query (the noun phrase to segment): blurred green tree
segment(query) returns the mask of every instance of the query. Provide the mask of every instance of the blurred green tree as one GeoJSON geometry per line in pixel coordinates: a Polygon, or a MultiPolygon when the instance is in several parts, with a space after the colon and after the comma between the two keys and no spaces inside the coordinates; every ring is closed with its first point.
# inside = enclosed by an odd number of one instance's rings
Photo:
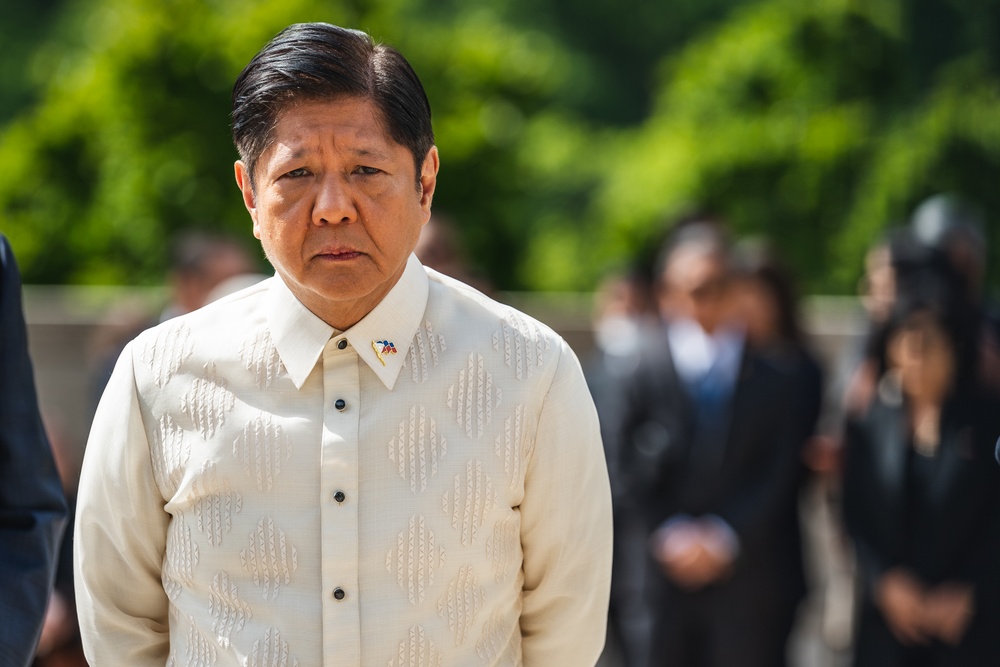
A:
{"type": "Polygon", "coordinates": [[[97,0],[67,5],[57,26],[30,58],[29,75],[36,84],[39,103],[26,107],[0,130],[0,224],[18,248],[27,281],[51,283],[147,283],[162,280],[166,241],[181,228],[202,227],[248,234],[250,224],[232,180],[232,162],[236,156],[228,134],[230,84],[255,51],[281,28],[295,21],[324,20],[360,27],[402,49],[422,74],[434,107],[438,142],[445,158],[438,204],[463,222],[468,245],[481,249],[486,272],[500,285],[517,285],[515,257],[523,253],[525,223],[536,224],[533,209],[564,195],[572,174],[551,179],[556,187],[531,187],[517,146],[527,133],[543,136],[548,147],[571,141],[573,154],[587,132],[572,112],[556,105],[558,90],[572,64],[565,51],[546,34],[510,23],[498,9],[474,5],[437,6],[415,0],[356,3],[347,0],[262,2],[226,0],[97,0]]]}
{"type": "Polygon", "coordinates": [[[49,1],[60,12],[54,25],[33,24],[44,38],[17,72],[20,90],[0,122],[0,227],[13,239],[29,282],[154,283],[162,280],[167,240],[180,229],[200,226],[249,236],[249,223],[231,176],[235,152],[228,137],[229,87],[242,66],[277,30],[294,21],[321,20],[359,27],[400,48],[421,74],[432,103],[443,170],[435,206],[458,220],[464,243],[483,274],[500,289],[587,289],[603,271],[655,245],[673,216],[695,207],[726,215],[739,233],[766,234],[774,238],[812,291],[841,292],[853,290],[864,250],[887,224],[904,219],[920,199],[943,189],[965,195],[1000,220],[1000,191],[991,185],[1000,164],[999,0],[673,0],[638,0],[627,7],[601,0],[510,0],[479,2],[412,0],[156,0],[49,1]]]}
{"type": "MultiPolygon", "coordinates": [[[[730,13],[723,24],[707,31],[664,60],[654,108],[642,125],[617,133],[608,149],[610,167],[585,211],[588,241],[558,283],[580,285],[591,277],[586,268],[608,258],[656,244],[673,218],[690,210],[708,210],[727,218],[738,233],[770,236],[804,280],[808,292],[853,292],[861,270],[863,253],[889,225],[904,221],[923,198],[941,191],[954,192],[982,205],[992,221],[1000,220],[1000,198],[994,184],[1000,162],[1000,86],[997,51],[1000,7],[997,2],[857,0],[771,0],[751,3],[730,13]]],[[[538,243],[529,266],[544,267],[559,259],[549,243],[538,243]]],[[[992,264],[997,265],[997,233],[993,225],[992,264]]]]}

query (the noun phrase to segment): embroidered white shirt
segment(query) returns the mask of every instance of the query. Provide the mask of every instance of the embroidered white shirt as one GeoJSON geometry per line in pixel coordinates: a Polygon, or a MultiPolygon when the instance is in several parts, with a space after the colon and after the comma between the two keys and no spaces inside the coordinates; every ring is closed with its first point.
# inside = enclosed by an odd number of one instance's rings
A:
{"type": "Polygon", "coordinates": [[[124,350],[97,411],[85,457],[78,500],[75,550],[77,597],[86,654],[95,666],[262,667],[379,665],[389,667],[594,665],[604,642],[611,555],[610,496],[596,414],[576,358],[560,337],[542,324],[424,267],[411,255],[403,277],[378,306],[355,326],[340,334],[309,312],[277,277],[143,333],[124,350]]]}

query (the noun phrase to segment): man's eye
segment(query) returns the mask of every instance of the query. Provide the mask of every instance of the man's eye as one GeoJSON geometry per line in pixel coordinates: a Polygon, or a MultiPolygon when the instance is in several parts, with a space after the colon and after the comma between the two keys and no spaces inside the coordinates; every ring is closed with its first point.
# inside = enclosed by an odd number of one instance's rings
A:
{"type": "Polygon", "coordinates": [[[364,166],[359,166],[355,169],[355,173],[366,175],[373,175],[378,173],[382,171],[377,168],[364,166]]]}
{"type": "Polygon", "coordinates": [[[298,168],[293,170],[286,173],[284,177],[297,178],[303,177],[309,175],[308,169],[304,168],[298,168]]]}

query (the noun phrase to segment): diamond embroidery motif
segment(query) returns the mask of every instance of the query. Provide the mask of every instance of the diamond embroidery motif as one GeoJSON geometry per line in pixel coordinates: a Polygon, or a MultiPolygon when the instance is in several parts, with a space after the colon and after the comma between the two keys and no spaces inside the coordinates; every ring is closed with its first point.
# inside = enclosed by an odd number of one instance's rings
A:
{"type": "Polygon", "coordinates": [[[426,409],[422,406],[415,406],[410,409],[408,420],[400,423],[397,436],[390,441],[388,448],[388,454],[390,461],[397,464],[399,474],[401,478],[408,481],[412,492],[423,492],[426,488],[428,479],[437,473],[439,460],[446,454],[447,443],[444,437],[439,435],[436,420],[426,417],[426,409]]]}
{"type": "Polygon", "coordinates": [[[505,661],[505,665],[521,665],[520,643],[513,638],[515,629],[509,623],[505,624],[501,612],[494,612],[484,626],[479,640],[476,645],[476,650],[481,659],[488,664],[494,665],[507,646],[515,643],[518,650],[511,652],[510,660],[505,661]]]}
{"type": "Polygon", "coordinates": [[[209,601],[209,612],[212,618],[212,629],[216,634],[219,644],[224,648],[229,648],[233,633],[241,631],[246,623],[253,615],[250,606],[240,598],[235,583],[231,582],[227,573],[219,571],[213,579],[209,601]]]}
{"type": "Polygon", "coordinates": [[[269,387],[281,371],[281,363],[279,355],[271,337],[265,328],[256,332],[245,340],[240,348],[239,357],[245,368],[253,374],[256,386],[261,389],[269,387]]]}
{"type": "Polygon", "coordinates": [[[426,382],[429,378],[430,369],[438,366],[440,354],[446,350],[445,336],[435,333],[431,322],[425,321],[424,326],[418,329],[403,365],[410,368],[413,382],[426,382]]]}
{"type": "Polygon", "coordinates": [[[192,486],[195,497],[200,497],[193,507],[199,531],[206,536],[210,545],[219,546],[222,542],[223,536],[231,530],[233,516],[242,510],[242,494],[232,489],[229,480],[219,480],[215,463],[207,460],[202,467],[201,477],[192,486]]]}
{"type": "Polygon", "coordinates": [[[450,387],[447,396],[447,406],[455,410],[457,424],[464,426],[468,437],[482,437],[485,427],[492,421],[492,410],[500,404],[502,393],[500,387],[494,385],[492,374],[485,370],[485,360],[481,354],[473,353],[469,355],[466,368],[460,371],[458,382],[450,387]]]}
{"type": "Polygon", "coordinates": [[[245,474],[255,481],[257,489],[261,491],[270,491],[274,484],[275,479],[281,472],[283,463],[291,459],[292,451],[288,438],[283,432],[281,426],[275,423],[272,416],[262,414],[244,427],[233,443],[233,453],[241,462],[245,474]]]}
{"type": "Polygon", "coordinates": [[[479,586],[477,577],[473,574],[471,566],[463,566],[460,570],[457,577],[448,584],[447,591],[439,600],[437,605],[439,616],[446,620],[456,639],[456,645],[463,645],[466,639],[466,635],[476,616],[483,605],[484,589],[479,586]]]}
{"type": "Polygon", "coordinates": [[[232,393],[226,389],[224,380],[216,378],[214,364],[207,364],[206,369],[206,378],[196,378],[188,391],[181,399],[181,409],[192,421],[195,427],[205,439],[211,438],[219,426],[224,423],[227,412],[233,408],[235,399],[232,393]]]}
{"type": "Polygon", "coordinates": [[[494,524],[493,534],[486,541],[486,554],[492,566],[498,583],[503,582],[508,575],[518,555],[518,548],[520,540],[514,520],[510,515],[494,524]]]}
{"type": "Polygon", "coordinates": [[[182,323],[174,326],[163,326],[157,329],[155,337],[148,339],[141,353],[140,358],[148,367],[152,373],[154,381],[157,387],[163,387],[180,368],[183,363],[193,352],[193,343],[189,327],[182,323]]]}
{"type": "Polygon", "coordinates": [[[255,640],[250,652],[243,660],[242,667],[298,667],[299,663],[297,659],[291,656],[289,652],[289,644],[281,638],[279,631],[272,626],[263,637],[255,640]]]}
{"type": "Polygon", "coordinates": [[[211,667],[217,662],[217,651],[211,639],[198,629],[193,619],[189,618],[189,629],[186,648],[186,658],[185,665],[191,667],[211,667]]]}
{"type": "Polygon", "coordinates": [[[171,415],[166,414],[160,417],[157,427],[151,432],[151,461],[155,478],[167,488],[176,489],[183,477],[184,469],[190,457],[190,442],[185,439],[182,429],[178,426],[171,415]]]}
{"type": "Polygon", "coordinates": [[[388,667],[442,667],[442,656],[434,643],[426,635],[424,628],[420,626],[414,626],[410,628],[408,637],[399,643],[396,655],[388,662],[388,667]]]}
{"type": "Polygon", "coordinates": [[[503,463],[504,471],[508,474],[510,488],[515,489],[522,483],[526,465],[533,449],[533,442],[526,432],[525,409],[523,405],[516,405],[514,415],[505,418],[503,431],[495,438],[495,452],[503,463]]]}
{"type": "Polygon", "coordinates": [[[255,531],[248,536],[248,546],[240,552],[241,563],[244,570],[251,575],[255,584],[261,589],[264,600],[276,599],[281,587],[289,583],[293,572],[297,569],[297,551],[295,547],[287,543],[286,534],[282,530],[277,528],[271,518],[263,518],[259,522],[255,531]]]}
{"type": "Polygon", "coordinates": [[[434,582],[434,574],[444,561],[444,549],[436,544],[434,533],[426,526],[424,516],[414,515],[409,520],[407,529],[398,534],[396,549],[390,549],[386,556],[386,569],[390,572],[396,571],[398,585],[407,592],[410,604],[423,603],[427,588],[434,582]]]}
{"type": "MultiPolygon", "coordinates": [[[[198,628],[194,619],[185,613],[183,621],[187,627],[186,643],[180,642],[172,642],[165,667],[211,667],[217,661],[217,651],[210,638],[206,637],[198,628]],[[178,659],[177,654],[181,649],[183,643],[185,657],[182,663],[178,659]]],[[[169,614],[171,626],[180,625],[182,621],[181,614],[171,605],[169,614]]]]}
{"type": "Polygon", "coordinates": [[[171,520],[169,528],[166,553],[166,560],[163,572],[163,584],[169,599],[175,602],[184,586],[192,585],[195,568],[199,562],[200,556],[198,545],[193,542],[191,530],[186,524],[185,513],[179,513],[171,520]]]}
{"type": "Polygon", "coordinates": [[[450,515],[452,526],[459,531],[462,545],[471,545],[476,539],[479,529],[485,522],[496,503],[496,496],[490,478],[483,471],[481,461],[474,460],[467,462],[465,474],[455,474],[452,490],[443,495],[443,509],[446,515],[450,515]]]}
{"type": "Polygon", "coordinates": [[[545,354],[549,348],[548,340],[542,333],[538,324],[527,320],[517,312],[510,311],[500,330],[493,335],[493,349],[499,351],[503,349],[505,364],[514,371],[516,379],[520,380],[533,374],[534,369],[542,366],[545,354]]]}

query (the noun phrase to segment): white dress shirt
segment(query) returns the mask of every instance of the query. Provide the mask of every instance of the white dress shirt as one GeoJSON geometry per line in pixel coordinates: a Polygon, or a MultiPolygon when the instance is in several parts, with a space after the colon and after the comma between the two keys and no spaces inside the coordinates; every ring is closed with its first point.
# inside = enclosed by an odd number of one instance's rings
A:
{"type": "Polygon", "coordinates": [[[78,606],[87,656],[93,666],[246,667],[377,666],[381,667],[582,666],[595,664],[604,642],[611,555],[610,494],[595,410],[575,356],[562,339],[544,325],[449,278],[423,268],[412,255],[400,281],[368,316],[346,331],[337,332],[306,309],[277,276],[139,335],[123,352],[99,406],[87,448],[79,492],[75,551],[78,606]]]}
{"type": "Polygon", "coordinates": [[[696,322],[687,318],[674,318],[666,325],[667,338],[675,371],[688,388],[697,387],[710,373],[715,378],[719,391],[725,396],[730,395],[736,384],[742,360],[744,337],[740,331],[731,326],[721,326],[712,333],[708,333],[696,322]]]}

